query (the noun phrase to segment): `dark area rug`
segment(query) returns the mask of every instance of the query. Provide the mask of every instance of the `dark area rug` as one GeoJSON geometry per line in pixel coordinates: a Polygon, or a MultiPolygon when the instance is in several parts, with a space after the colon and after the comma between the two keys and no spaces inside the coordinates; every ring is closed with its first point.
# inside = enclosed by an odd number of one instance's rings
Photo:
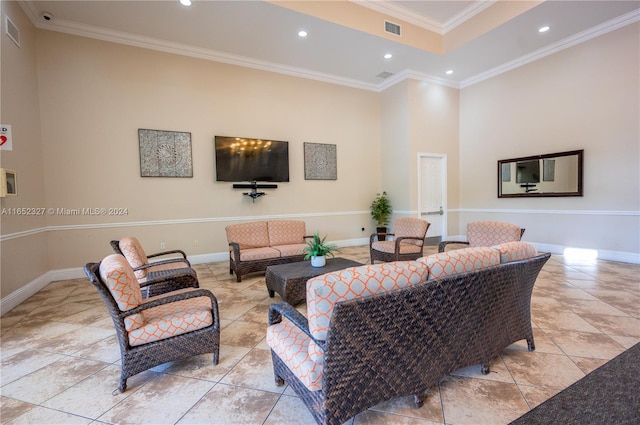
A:
{"type": "Polygon", "coordinates": [[[583,378],[514,421],[510,425],[549,424],[578,425],[596,425],[609,424],[613,425],[640,424],[640,344],[639,343],[590,373],[583,378]]]}

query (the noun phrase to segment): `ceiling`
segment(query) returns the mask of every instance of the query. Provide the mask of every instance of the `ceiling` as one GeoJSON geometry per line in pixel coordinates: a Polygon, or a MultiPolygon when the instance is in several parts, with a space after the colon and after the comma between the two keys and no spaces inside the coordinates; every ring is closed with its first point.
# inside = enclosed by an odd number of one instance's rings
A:
{"type": "Polygon", "coordinates": [[[150,1],[18,1],[36,27],[153,49],[379,91],[407,77],[422,79],[453,87],[464,87],[607,32],[640,20],[640,0],[610,1],[581,1],[555,0],[505,3],[496,1],[394,1],[308,2],[232,1],[193,0],[191,7],[185,7],[176,0],[150,1]],[[401,37],[364,31],[337,12],[328,17],[320,13],[302,13],[293,9],[297,6],[305,7],[316,2],[321,8],[345,6],[359,9],[363,17],[372,14],[443,40],[469,28],[476,33],[461,45],[441,53],[413,46],[401,37]],[[512,8],[526,4],[529,9],[477,31],[497,7],[512,8]],[[551,26],[545,34],[536,31],[543,25],[551,26]],[[303,28],[309,33],[305,39],[296,34],[303,28]],[[43,19],[43,12],[51,13],[51,20],[43,19]],[[383,58],[386,52],[394,56],[390,59],[383,58]]]}

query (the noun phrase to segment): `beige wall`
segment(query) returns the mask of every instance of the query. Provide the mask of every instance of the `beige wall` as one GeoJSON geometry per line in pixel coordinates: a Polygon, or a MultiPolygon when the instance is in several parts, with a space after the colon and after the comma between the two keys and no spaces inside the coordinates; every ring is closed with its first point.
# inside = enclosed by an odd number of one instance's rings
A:
{"type": "Polygon", "coordinates": [[[128,208],[128,215],[120,217],[64,216],[58,215],[47,217],[49,226],[88,225],[87,230],[53,232],[51,238],[66,240],[67,252],[50,251],[55,267],[74,267],[90,259],[98,259],[108,251],[108,241],[94,242],[86,236],[94,231],[91,225],[118,222],[145,223],[168,220],[199,222],[195,224],[113,228],[112,235],[149,234],[140,241],[151,250],[158,250],[160,242],[185,249],[189,255],[227,251],[224,227],[231,220],[315,214],[342,215],[350,223],[353,212],[364,212],[353,226],[339,230],[318,223],[315,227],[333,241],[363,237],[362,226],[371,231],[371,223],[365,212],[379,185],[379,169],[369,165],[378,161],[380,103],[375,93],[207,61],[162,53],[41,30],[38,34],[39,79],[43,132],[46,136],[44,150],[47,205],[54,208],[113,207],[128,208]],[[229,183],[214,182],[213,139],[215,135],[265,138],[289,141],[290,182],[280,184],[254,203],[229,183]],[[140,178],[138,128],[191,132],[194,178],[140,178]],[[338,155],[338,181],[310,181],[304,179],[303,142],[336,144],[338,155]]]}
{"type": "Polygon", "coordinates": [[[461,90],[460,151],[461,222],[492,217],[505,218],[527,228],[524,239],[542,243],[638,254],[640,250],[638,209],[640,205],[639,144],[640,91],[639,82],[639,24],[633,24],[470,87],[461,90]],[[584,149],[584,197],[557,198],[497,199],[497,160],[572,150],[584,149]]]}
{"type": "MultiPolygon", "coordinates": [[[[45,206],[42,149],[36,68],[36,32],[33,27],[16,2],[2,2],[2,27],[0,32],[2,61],[1,78],[0,86],[1,96],[0,122],[12,126],[13,151],[0,151],[1,167],[15,170],[17,174],[18,197],[0,198],[0,208],[4,211],[0,217],[0,226],[2,235],[14,234],[21,236],[3,240],[0,246],[1,269],[0,286],[2,297],[10,293],[47,272],[51,265],[48,261],[47,239],[44,230],[46,217],[42,215],[16,215],[22,208],[45,206]],[[13,43],[5,33],[5,14],[20,30],[20,47],[13,43]]],[[[30,214],[35,212],[26,210],[30,214]]]]}

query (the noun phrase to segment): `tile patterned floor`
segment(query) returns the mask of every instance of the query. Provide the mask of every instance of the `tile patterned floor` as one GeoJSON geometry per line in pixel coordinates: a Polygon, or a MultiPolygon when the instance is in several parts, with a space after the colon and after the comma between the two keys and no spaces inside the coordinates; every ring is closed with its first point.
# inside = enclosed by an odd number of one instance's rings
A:
{"type": "MultiPolygon", "coordinates": [[[[263,274],[251,275],[238,284],[228,271],[228,262],[195,265],[202,286],[217,296],[222,320],[220,364],[213,367],[211,355],[202,355],[183,361],[165,364],[129,379],[125,394],[112,395],[119,378],[119,351],[110,317],[95,289],[84,279],[53,282],[3,317],[1,321],[0,420],[1,424],[265,424],[314,424],[311,416],[289,386],[277,387],[274,383],[269,349],[264,340],[268,305],[280,299],[268,297],[263,274]]],[[[507,424],[625,350],[640,341],[640,266],[599,260],[591,264],[572,264],[563,257],[554,255],[545,266],[535,286],[532,309],[536,346],[536,352],[528,352],[523,340],[504,350],[492,363],[490,375],[481,375],[478,365],[455,371],[435,387],[421,409],[412,408],[411,398],[401,398],[374,406],[348,422],[348,424],[507,424]]],[[[368,262],[367,247],[341,248],[340,256],[363,262],[368,262]]],[[[435,248],[429,246],[424,253],[432,253],[435,248]]]]}

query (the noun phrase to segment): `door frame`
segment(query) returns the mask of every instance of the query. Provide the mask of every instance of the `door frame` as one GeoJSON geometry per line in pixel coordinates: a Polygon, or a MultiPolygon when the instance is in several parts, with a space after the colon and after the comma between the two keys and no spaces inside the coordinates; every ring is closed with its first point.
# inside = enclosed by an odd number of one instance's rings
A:
{"type": "Polygon", "coordinates": [[[442,216],[441,227],[441,240],[446,240],[447,234],[447,218],[448,214],[447,203],[447,155],[445,154],[421,152],[418,152],[417,157],[417,176],[418,182],[417,186],[418,194],[418,211],[417,213],[419,218],[423,218],[422,203],[422,185],[421,164],[422,158],[435,158],[440,160],[442,167],[441,166],[442,204],[442,208],[444,212],[442,216]]]}

